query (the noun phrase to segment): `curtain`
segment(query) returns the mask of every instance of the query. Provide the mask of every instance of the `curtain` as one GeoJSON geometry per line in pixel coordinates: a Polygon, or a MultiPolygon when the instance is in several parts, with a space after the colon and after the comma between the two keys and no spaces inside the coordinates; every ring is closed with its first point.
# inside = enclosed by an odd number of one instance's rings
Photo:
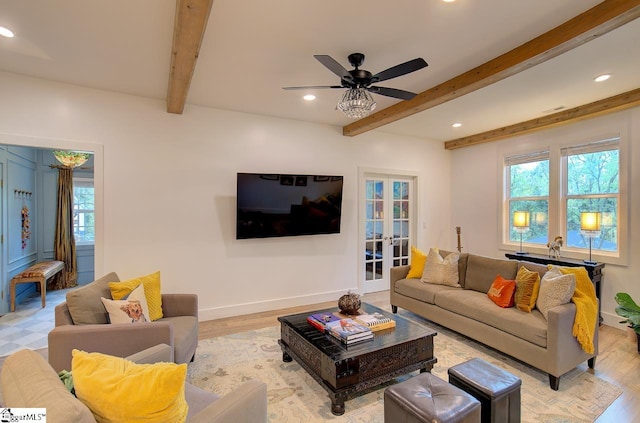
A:
{"type": "Polygon", "coordinates": [[[56,227],[54,245],[54,258],[65,263],[64,269],[53,280],[51,284],[51,289],[61,289],[73,287],[77,286],[77,262],[75,242],[73,231],[73,184],[72,175],[73,171],[71,168],[59,167],[58,189],[57,196],[57,210],[56,227]]]}

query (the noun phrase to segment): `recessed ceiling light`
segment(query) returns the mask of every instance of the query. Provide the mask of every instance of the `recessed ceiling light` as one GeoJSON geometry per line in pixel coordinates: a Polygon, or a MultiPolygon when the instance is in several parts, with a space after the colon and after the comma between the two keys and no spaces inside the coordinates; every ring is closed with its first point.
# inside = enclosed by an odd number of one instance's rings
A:
{"type": "Polygon", "coordinates": [[[454,0],[443,0],[443,2],[447,2],[447,3],[456,1],[454,0]]]}
{"type": "Polygon", "coordinates": [[[10,30],[7,28],[0,26],[0,36],[3,36],[8,38],[12,38],[14,37],[14,33],[10,30]]]}
{"type": "Polygon", "coordinates": [[[611,76],[611,74],[603,74],[601,75],[600,75],[595,78],[594,79],[595,82],[600,82],[608,80],[611,76]]]}
{"type": "Polygon", "coordinates": [[[316,96],[312,94],[308,94],[304,96],[304,100],[308,101],[312,101],[316,99],[316,96]]]}
{"type": "Polygon", "coordinates": [[[453,123],[451,126],[454,128],[458,128],[462,126],[463,125],[459,122],[455,122],[457,123],[453,123]]]}

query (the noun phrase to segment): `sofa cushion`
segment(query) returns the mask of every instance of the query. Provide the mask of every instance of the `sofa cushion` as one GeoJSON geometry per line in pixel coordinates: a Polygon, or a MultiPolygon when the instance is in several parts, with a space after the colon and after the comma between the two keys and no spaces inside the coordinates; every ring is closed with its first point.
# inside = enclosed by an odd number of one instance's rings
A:
{"type": "Polygon", "coordinates": [[[66,300],[70,315],[75,325],[100,324],[108,324],[108,315],[101,301],[101,297],[108,298],[112,298],[109,286],[109,282],[119,281],[118,275],[114,272],[112,272],[84,286],[70,291],[66,294],[66,300]]]}
{"type": "Polygon", "coordinates": [[[517,272],[518,266],[517,261],[502,259],[498,259],[475,255],[470,255],[468,259],[466,272],[465,289],[471,289],[486,294],[489,290],[496,276],[500,275],[504,278],[510,280],[514,280],[517,272]]]}
{"type": "Polygon", "coordinates": [[[186,364],[165,363],[145,364],[137,364],[123,358],[97,353],[89,353],[73,349],[72,370],[76,395],[93,413],[98,423],[106,422],[185,422],[189,410],[185,397],[186,364]]]}
{"type": "Polygon", "coordinates": [[[504,308],[513,307],[514,303],[514,295],[516,287],[516,283],[515,280],[508,280],[499,275],[497,275],[492,284],[487,294],[488,298],[497,305],[504,308]]]}
{"type": "Polygon", "coordinates": [[[535,310],[531,313],[523,313],[514,307],[508,308],[499,308],[484,294],[464,289],[466,290],[442,290],[435,295],[435,304],[442,308],[480,322],[542,347],[547,347],[547,322],[539,311],[535,310]]]}
{"type": "Polygon", "coordinates": [[[459,253],[451,253],[443,257],[438,250],[431,248],[428,254],[421,280],[422,282],[449,286],[460,287],[459,282],[458,267],[459,253]]]}
{"type": "Polygon", "coordinates": [[[413,246],[411,246],[411,254],[410,269],[406,277],[409,278],[421,278],[423,273],[425,263],[427,258],[427,254],[413,246]]]}
{"type": "Polygon", "coordinates": [[[436,293],[442,290],[459,290],[462,288],[458,288],[444,285],[429,284],[423,283],[415,279],[401,279],[395,283],[395,292],[402,295],[421,301],[432,304],[435,304],[435,297],[436,293]]]}
{"type": "Polygon", "coordinates": [[[147,275],[116,283],[109,284],[112,298],[118,300],[125,297],[141,284],[144,285],[145,293],[149,310],[151,322],[157,320],[163,317],[161,291],[160,272],[158,271],[147,275]]]}
{"type": "Polygon", "coordinates": [[[514,299],[518,309],[525,312],[531,312],[535,307],[540,285],[540,275],[538,272],[529,270],[525,267],[521,265],[516,276],[516,291],[514,299]]]}
{"type": "Polygon", "coordinates": [[[7,357],[2,367],[0,379],[3,393],[3,406],[15,408],[46,408],[48,420],[52,422],[79,423],[96,423],[93,415],[89,409],[69,392],[56,373],[43,356],[32,350],[25,349],[17,352],[7,357]]]}
{"type": "Polygon", "coordinates": [[[537,272],[539,275],[541,279],[548,270],[548,266],[546,265],[531,262],[523,261],[518,261],[518,270],[519,268],[524,267],[528,270],[533,272],[537,272]]]}

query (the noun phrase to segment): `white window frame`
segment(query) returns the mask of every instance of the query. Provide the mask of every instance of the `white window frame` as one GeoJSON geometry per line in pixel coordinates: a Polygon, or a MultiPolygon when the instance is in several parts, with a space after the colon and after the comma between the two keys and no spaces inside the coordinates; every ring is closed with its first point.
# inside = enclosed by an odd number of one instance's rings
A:
{"type": "MultiPolygon", "coordinates": [[[[76,239],[75,241],[77,246],[89,246],[95,244],[95,186],[93,178],[81,177],[73,177],[73,185],[75,190],[76,184],[90,183],[94,189],[94,209],[92,210],[83,209],[84,212],[92,212],[94,216],[94,241],[80,241],[76,239]]],[[[75,224],[73,230],[75,237],[75,224]]]]}
{"type": "MultiPolygon", "coordinates": [[[[548,235],[550,240],[559,234],[566,234],[566,167],[563,163],[562,150],[568,148],[587,145],[614,138],[618,138],[619,157],[618,236],[618,250],[614,252],[603,250],[592,250],[593,260],[618,265],[628,265],[628,253],[629,249],[628,228],[629,185],[628,170],[628,164],[629,160],[626,131],[605,133],[597,136],[590,135],[579,138],[573,138],[569,141],[559,142],[551,142],[549,146],[540,143],[537,147],[529,144],[502,150],[499,162],[501,179],[499,180],[500,198],[503,204],[499,208],[498,226],[501,230],[499,236],[499,245],[502,250],[511,251],[517,251],[521,248],[519,241],[510,241],[509,190],[507,174],[507,164],[509,158],[537,153],[549,150],[549,179],[550,183],[548,200],[549,208],[548,235]]],[[[561,249],[563,258],[588,259],[588,251],[583,248],[570,248],[565,246],[561,249]]],[[[547,255],[549,249],[538,244],[528,244],[524,241],[523,246],[524,250],[531,253],[547,255]]]]}

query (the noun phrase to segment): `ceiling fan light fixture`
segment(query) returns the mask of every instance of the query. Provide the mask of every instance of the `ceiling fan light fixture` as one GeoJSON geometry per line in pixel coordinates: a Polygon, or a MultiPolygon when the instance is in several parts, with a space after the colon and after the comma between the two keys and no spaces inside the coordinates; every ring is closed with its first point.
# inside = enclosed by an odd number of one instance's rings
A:
{"type": "Polygon", "coordinates": [[[337,105],[336,108],[344,113],[349,119],[360,119],[369,115],[376,107],[376,103],[370,93],[363,88],[351,88],[346,91],[337,105]]]}

